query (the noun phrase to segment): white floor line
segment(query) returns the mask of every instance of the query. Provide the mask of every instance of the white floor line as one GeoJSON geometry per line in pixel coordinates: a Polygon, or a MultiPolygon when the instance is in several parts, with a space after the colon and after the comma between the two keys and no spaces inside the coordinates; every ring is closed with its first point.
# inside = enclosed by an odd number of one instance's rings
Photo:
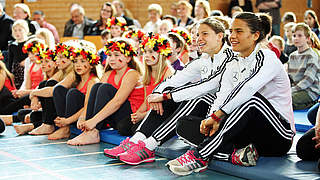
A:
{"type": "MultiPolygon", "coordinates": [[[[86,169],[99,168],[111,166],[124,165],[126,164],[122,162],[118,162],[120,163],[106,164],[101,165],[89,166],[83,167],[73,168],[58,170],[50,171],[53,172],[57,173],[60,172],[58,173],[69,171],[73,171],[86,169]]],[[[1,176],[0,179],[10,179],[19,177],[28,176],[38,175],[45,174],[44,172],[33,172],[35,173],[21,174],[17,175],[1,176]]],[[[159,158],[157,159],[156,160],[156,161],[167,160],[167,158],[159,158]]]]}
{"type": "MultiPolygon", "coordinates": [[[[55,156],[50,157],[38,158],[26,160],[24,160],[28,162],[39,161],[43,160],[56,159],[67,158],[72,157],[76,157],[85,156],[92,155],[101,154],[104,152],[92,152],[90,153],[74,154],[69,155],[55,156]]],[[[19,163],[19,161],[6,161],[4,162],[0,162],[0,165],[4,165],[16,163],[19,163]]]]}
{"type": "Polygon", "coordinates": [[[15,146],[1,147],[1,150],[14,149],[24,148],[28,147],[32,147],[45,146],[50,145],[61,144],[65,144],[68,142],[66,141],[62,142],[49,143],[41,144],[37,144],[27,145],[19,146],[15,146]]]}
{"type": "Polygon", "coordinates": [[[23,136],[19,136],[17,135],[16,137],[4,138],[0,138],[0,141],[11,140],[20,139],[18,140],[23,139],[37,138],[41,137],[42,138],[48,135],[41,135],[33,136],[29,135],[23,136]]]}

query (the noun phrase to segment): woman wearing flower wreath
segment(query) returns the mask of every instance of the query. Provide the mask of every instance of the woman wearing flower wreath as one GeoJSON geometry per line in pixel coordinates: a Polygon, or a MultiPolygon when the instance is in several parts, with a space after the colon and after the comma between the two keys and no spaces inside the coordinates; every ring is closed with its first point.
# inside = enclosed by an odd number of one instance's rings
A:
{"type": "Polygon", "coordinates": [[[89,97],[88,104],[85,105],[82,115],[78,118],[77,127],[83,131],[80,135],[68,141],[67,144],[72,145],[83,145],[96,143],[100,142],[99,130],[105,129],[110,127],[118,129],[126,124],[132,124],[128,119],[132,113],[136,112],[143,102],[144,98],[143,88],[139,80],[141,75],[141,71],[137,61],[135,60],[136,52],[127,40],[119,38],[121,39],[110,39],[105,46],[107,55],[107,65],[103,76],[100,83],[96,83],[91,89],[90,93],[88,93],[89,97]]]}
{"type": "MultiPolygon", "coordinates": [[[[224,27],[222,23],[212,18],[207,18],[200,23],[199,32],[199,38],[200,48],[203,53],[209,53],[189,63],[182,71],[178,71],[172,76],[168,78],[158,85],[148,97],[148,102],[152,110],[143,121],[132,138],[124,140],[120,145],[114,148],[104,150],[105,155],[112,158],[117,158],[128,164],[135,165],[145,162],[153,162],[155,159],[154,149],[175,135],[176,122],[181,117],[185,115],[195,115],[203,117],[207,114],[208,109],[214,98],[213,94],[216,89],[215,84],[208,83],[209,79],[219,77],[226,63],[231,60],[234,56],[230,48],[225,41],[224,27]],[[188,90],[197,85],[202,87],[188,90]],[[172,97],[167,96],[169,91],[172,97]],[[213,41],[218,43],[209,43],[213,41]]],[[[153,49],[165,54],[167,50],[162,48],[163,46],[155,42],[153,49]]],[[[153,45],[153,41],[158,42],[153,39],[149,44],[153,45]]]]}
{"type": "Polygon", "coordinates": [[[143,30],[139,29],[131,29],[133,30],[129,30],[125,32],[124,32],[122,36],[125,38],[130,39],[134,41],[134,43],[133,47],[136,48],[137,54],[137,59],[141,62],[143,62],[143,57],[142,52],[140,46],[141,43],[143,38],[144,38],[145,34],[145,32],[143,30]]]}
{"type": "Polygon", "coordinates": [[[40,82],[38,89],[33,90],[30,94],[29,97],[31,101],[31,107],[34,111],[30,116],[32,123],[34,119],[38,119],[40,118],[40,122],[34,123],[34,129],[25,129],[22,131],[28,131],[33,130],[28,134],[36,135],[51,134],[54,130],[54,120],[57,116],[57,115],[53,100],[53,90],[56,85],[64,80],[73,71],[73,67],[71,59],[72,57],[72,50],[73,48],[66,44],[70,43],[68,41],[64,43],[57,43],[55,51],[52,55],[48,54],[51,58],[53,55],[56,62],[57,67],[59,71],[53,75],[50,79],[40,82]],[[39,111],[41,107],[43,111],[39,111]]]}
{"type": "Polygon", "coordinates": [[[112,18],[108,18],[107,23],[107,27],[106,27],[110,32],[111,37],[109,38],[112,38],[121,37],[123,33],[127,30],[127,25],[126,20],[122,17],[110,17],[112,18]]]}

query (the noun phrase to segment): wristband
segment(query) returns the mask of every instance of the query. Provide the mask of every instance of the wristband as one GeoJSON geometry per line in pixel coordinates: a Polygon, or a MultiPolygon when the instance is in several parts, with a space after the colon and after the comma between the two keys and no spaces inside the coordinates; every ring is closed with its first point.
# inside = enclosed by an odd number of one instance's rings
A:
{"type": "Polygon", "coordinates": [[[168,93],[164,93],[162,94],[163,100],[168,100],[169,98],[168,97],[168,93]]]}
{"type": "Polygon", "coordinates": [[[213,115],[212,113],[210,117],[215,121],[218,123],[221,121],[221,118],[220,118],[213,113],[213,115]]]}

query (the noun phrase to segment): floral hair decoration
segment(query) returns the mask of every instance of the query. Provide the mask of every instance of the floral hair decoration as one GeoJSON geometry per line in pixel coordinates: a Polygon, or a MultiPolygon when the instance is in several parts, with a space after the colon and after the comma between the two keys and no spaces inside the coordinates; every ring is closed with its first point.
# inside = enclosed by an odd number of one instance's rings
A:
{"type": "Polygon", "coordinates": [[[172,51],[169,40],[163,37],[156,33],[156,34],[149,32],[143,39],[141,45],[140,45],[143,53],[146,46],[150,48],[164,56],[168,58],[172,55],[172,51]]]}
{"type": "Polygon", "coordinates": [[[140,43],[145,35],[145,33],[139,29],[140,30],[130,30],[127,32],[126,32],[124,36],[129,39],[132,38],[138,38],[138,39],[140,43]]]}
{"type": "Polygon", "coordinates": [[[191,45],[191,37],[189,33],[187,32],[188,31],[180,28],[174,28],[176,29],[172,29],[167,33],[175,33],[181,36],[185,41],[187,45],[191,45]]]}
{"type": "Polygon", "coordinates": [[[0,49],[0,60],[4,60],[4,57],[0,49]]]}
{"type": "Polygon", "coordinates": [[[23,53],[25,53],[25,54],[29,52],[35,54],[35,55],[37,59],[36,63],[41,63],[40,56],[40,55],[44,50],[45,49],[44,44],[43,44],[39,42],[31,42],[26,44],[25,44],[22,49],[23,53]]]}
{"type": "Polygon", "coordinates": [[[107,29],[110,31],[112,25],[116,25],[120,26],[122,31],[126,31],[127,29],[127,24],[125,19],[121,17],[110,17],[112,18],[108,18],[106,26],[106,30],[107,29]]]}
{"type": "Polygon", "coordinates": [[[54,61],[56,58],[56,54],[55,50],[52,50],[48,48],[46,50],[41,53],[40,54],[40,58],[41,60],[46,59],[50,59],[54,61]]]}
{"type": "MultiPolygon", "coordinates": [[[[71,59],[72,59],[72,53],[74,49],[73,47],[67,45],[62,43],[58,43],[57,45],[56,43],[56,47],[55,54],[57,55],[59,53],[66,57],[66,58],[71,59]]],[[[54,60],[58,59],[57,58],[57,56],[55,56],[54,60]]]]}
{"type": "Polygon", "coordinates": [[[131,56],[129,57],[137,56],[137,53],[134,47],[130,44],[124,40],[120,39],[111,39],[106,43],[104,47],[105,53],[107,56],[110,52],[111,51],[119,51],[123,54],[128,57],[131,56]]]}
{"type": "Polygon", "coordinates": [[[82,48],[78,49],[79,48],[75,49],[74,50],[72,53],[73,58],[74,57],[73,59],[81,55],[83,58],[88,60],[90,65],[95,65],[99,64],[100,57],[98,56],[94,53],[89,50],[87,50],[82,48]]]}

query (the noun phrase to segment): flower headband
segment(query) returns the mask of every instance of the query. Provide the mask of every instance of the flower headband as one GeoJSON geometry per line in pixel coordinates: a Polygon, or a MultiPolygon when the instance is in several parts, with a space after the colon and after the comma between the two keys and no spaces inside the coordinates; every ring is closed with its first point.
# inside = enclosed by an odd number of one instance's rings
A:
{"type": "MultiPolygon", "coordinates": [[[[59,44],[56,44],[56,48],[55,53],[57,55],[59,53],[60,53],[64,56],[69,59],[72,59],[72,53],[74,48],[65,44],[61,43],[57,43],[59,44]]],[[[57,60],[57,56],[55,56],[55,59],[53,60],[57,60]]]]}
{"type": "Polygon", "coordinates": [[[75,49],[74,50],[72,53],[73,59],[81,55],[83,58],[88,60],[90,65],[95,65],[99,64],[100,57],[88,50],[86,50],[82,48],[78,49],[79,48],[75,49]]]}
{"type": "Polygon", "coordinates": [[[106,43],[104,47],[105,53],[107,56],[110,52],[111,51],[119,51],[123,54],[128,57],[131,56],[129,57],[137,56],[137,53],[135,49],[132,45],[125,41],[120,39],[116,40],[112,39],[106,43]]]}
{"type": "Polygon", "coordinates": [[[151,32],[149,32],[143,39],[141,45],[140,45],[143,52],[146,46],[150,48],[164,56],[168,58],[172,55],[172,50],[170,44],[170,43],[167,38],[162,37],[158,34],[155,34],[151,32]]]}
{"type": "Polygon", "coordinates": [[[107,29],[110,31],[112,25],[116,25],[120,26],[122,31],[128,30],[127,29],[127,24],[125,19],[121,17],[111,17],[113,18],[108,18],[106,26],[106,30],[107,29]]]}
{"type": "Polygon", "coordinates": [[[132,38],[138,38],[139,42],[142,40],[145,35],[145,33],[139,29],[140,30],[131,30],[125,33],[124,37],[129,39],[132,38]]]}
{"type": "Polygon", "coordinates": [[[185,30],[178,28],[174,28],[176,29],[172,29],[167,33],[175,33],[181,36],[185,41],[187,45],[191,45],[191,37],[189,33],[188,34],[187,30],[185,30]]]}
{"type": "Polygon", "coordinates": [[[50,59],[54,61],[56,58],[56,54],[55,50],[52,50],[48,48],[46,50],[41,53],[40,54],[40,58],[41,60],[46,59],[50,59]]]}
{"type": "Polygon", "coordinates": [[[3,54],[2,53],[0,49],[0,60],[3,60],[4,58],[3,54]]]}
{"type": "Polygon", "coordinates": [[[22,49],[23,53],[25,53],[25,54],[29,52],[35,54],[35,55],[37,59],[36,63],[41,63],[40,56],[40,55],[43,51],[45,47],[43,46],[45,45],[39,42],[31,42],[26,44],[25,44],[22,49]]]}

